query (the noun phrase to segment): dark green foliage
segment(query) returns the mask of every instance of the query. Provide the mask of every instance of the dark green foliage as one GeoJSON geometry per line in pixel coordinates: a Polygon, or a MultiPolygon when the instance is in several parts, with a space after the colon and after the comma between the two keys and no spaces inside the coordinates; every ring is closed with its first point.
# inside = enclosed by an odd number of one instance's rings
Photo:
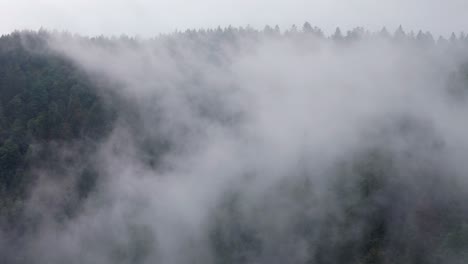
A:
{"type": "MultiPolygon", "coordinates": [[[[408,263],[442,263],[450,257],[455,258],[452,263],[468,258],[468,208],[464,203],[464,192],[447,183],[441,184],[437,176],[454,173],[438,164],[443,162],[443,143],[430,134],[430,129],[411,120],[402,122],[379,137],[387,140],[338,163],[329,173],[334,180],[330,185],[332,201],[339,201],[338,208],[330,208],[319,204],[311,179],[314,173],[311,169],[305,169],[272,189],[257,201],[244,200],[241,192],[228,195],[213,215],[210,237],[215,263],[408,263]],[[402,160],[398,160],[387,147],[394,143],[389,135],[399,135],[409,146],[402,160]],[[282,217],[290,220],[281,232],[270,234],[264,232],[274,230],[274,217],[282,217]],[[244,206],[248,202],[255,203],[256,219],[248,219],[244,206]],[[297,260],[288,259],[290,252],[300,252],[300,246],[306,252],[297,260]],[[421,184],[402,186],[402,177],[421,184]],[[309,212],[320,205],[324,215],[318,216],[309,212]],[[426,159],[425,152],[438,159],[426,159]],[[415,169],[411,163],[424,164],[415,169]]],[[[120,122],[127,122],[131,134],[135,136],[136,154],[143,164],[154,170],[159,170],[159,158],[171,149],[171,141],[156,132],[148,136],[141,128],[149,121],[140,116],[138,106],[126,105],[124,98],[117,99],[108,104],[98,92],[102,92],[89,77],[65,58],[48,49],[46,32],[31,33],[26,32],[0,37],[0,228],[7,230],[19,230],[15,235],[31,230],[40,222],[41,214],[25,217],[21,212],[29,190],[39,176],[38,172],[47,171],[47,177],[55,177],[57,181],[72,182],[64,195],[57,198],[60,209],[51,213],[60,223],[76,215],[82,201],[94,191],[100,177],[95,152],[99,143],[112,128],[118,112],[120,122]]],[[[222,44],[229,43],[234,47],[240,46],[241,36],[255,41],[264,36],[271,38],[326,38],[321,30],[305,22],[301,31],[295,26],[283,34],[278,29],[267,26],[262,33],[250,28],[230,28],[204,31],[191,30],[162,37],[172,56],[178,56],[176,47],[188,39],[211,51],[205,55],[218,64],[224,59],[221,50],[222,44]]],[[[118,244],[114,253],[116,263],[145,263],[145,257],[151,255],[155,242],[146,227],[134,226],[128,242],[118,244]]],[[[448,81],[449,90],[461,101],[466,97],[468,78],[468,64],[464,64],[448,81]]],[[[330,40],[342,45],[364,38],[370,37],[370,33],[359,27],[345,34],[338,28],[330,40]]],[[[212,104],[204,104],[197,108],[206,119],[228,122],[233,120],[218,120],[216,101],[212,104]]],[[[378,36],[408,43],[410,38],[400,26],[392,37],[385,28],[378,36]]],[[[428,49],[435,45],[432,34],[420,32],[413,40],[428,49]]],[[[84,40],[112,48],[113,40],[102,37],[84,40]]],[[[453,35],[450,44],[461,45],[464,40],[453,35]]],[[[127,37],[118,40],[133,46],[135,40],[127,37]]],[[[153,116],[152,123],[158,123],[157,116],[153,116]]],[[[188,102],[197,105],[196,98],[188,102]]]]}
{"type": "MultiPolygon", "coordinates": [[[[103,104],[91,82],[70,62],[48,50],[46,42],[47,32],[31,33],[15,33],[0,38],[0,199],[13,202],[24,197],[27,189],[34,182],[29,172],[30,167],[50,158],[51,143],[58,144],[86,139],[97,140],[105,134],[112,122],[112,115],[103,104]]],[[[87,171],[84,182],[80,181],[80,190],[89,189],[93,179],[87,171]]],[[[84,157],[76,157],[77,160],[84,157]]]]}

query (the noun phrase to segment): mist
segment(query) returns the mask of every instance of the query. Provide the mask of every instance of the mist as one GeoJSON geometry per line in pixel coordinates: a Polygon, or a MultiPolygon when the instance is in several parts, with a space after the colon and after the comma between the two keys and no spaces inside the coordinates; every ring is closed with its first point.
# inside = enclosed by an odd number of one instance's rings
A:
{"type": "Polygon", "coordinates": [[[174,0],[170,1],[154,0],[101,0],[97,1],[69,0],[65,2],[58,0],[43,0],[39,1],[25,0],[0,0],[0,11],[3,21],[0,25],[0,34],[6,34],[14,30],[43,28],[69,31],[87,35],[138,35],[148,37],[161,33],[167,33],[179,30],[235,26],[251,26],[261,30],[265,24],[278,25],[285,30],[293,24],[300,25],[306,20],[320,27],[331,35],[337,26],[350,30],[355,27],[362,26],[374,31],[380,30],[384,26],[395,28],[402,24],[409,30],[429,30],[434,34],[448,36],[453,32],[466,31],[466,12],[468,4],[465,0],[399,0],[387,1],[359,0],[288,0],[258,0],[254,1],[212,0],[190,1],[174,0]]]}
{"type": "MultiPolygon", "coordinates": [[[[245,30],[230,29],[177,33],[153,38],[91,38],[61,33],[43,33],[48,52],[71,62],[95,84],[96,93],[115,111],[115,120],[104,138],[90,143],[83,160],[83,141],[54,146],[54,165],[33,167],[31,173],[38,178],[25,203],[25,216],[34,227],[14,240],[8,233],[0,241],[0,252],[8,263],[348,263],[462,263],[467,260],[466,250],[458,250],[444,234],[466,234],[468,210],[464,203],[468,197],[468,141],[466,72],[461,72],[468,59],[466,40],[435,43],[389,37],[383,34],[356,31],[356,38],[345,40],[314,33],[245,30]],[[92,191],[82,200],[72,189],[86,164],[91,164],[98,176],[92,191]]],[[[23,45],[29,46],[26,32],[23,45]]]]}

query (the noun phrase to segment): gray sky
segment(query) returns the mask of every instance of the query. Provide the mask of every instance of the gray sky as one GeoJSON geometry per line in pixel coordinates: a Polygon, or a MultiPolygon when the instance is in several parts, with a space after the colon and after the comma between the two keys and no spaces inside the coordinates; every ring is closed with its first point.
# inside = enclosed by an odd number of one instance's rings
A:
{"type": "Polygon", "coordinates": [[[0,33],[8,33],[16,29],[37,29],[43,27],[50,29],[62,29],[85,34],[125,34],[148,36],[177,29],[224,26],[231,25],[241,26],[250,25],[261,29],[265,24],[273,25],[278,24],[284,28],[307,21],[322,28],[329,33],[338,25],[345,29],[361,25],[374,31],[385,25],[392,30],[402,23],[407,30],[429,30],[436,34],[447,35],[452,32],[468,31],[468,0],[462,0],[308,0],[156,0],[152,1],[148,0],[0,0],[0,33]]]}

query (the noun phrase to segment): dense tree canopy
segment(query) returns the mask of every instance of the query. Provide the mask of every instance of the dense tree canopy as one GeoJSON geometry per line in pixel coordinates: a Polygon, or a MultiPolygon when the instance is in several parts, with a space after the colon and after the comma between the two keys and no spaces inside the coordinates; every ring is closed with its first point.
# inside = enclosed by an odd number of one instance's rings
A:
{"type": "MultiPolygon", "coordinates": [[[[58,181],[70,176],[66,171],[73,167],[76,171],[70,188],[63,192],[56,218],[72,219],[81,204],[93,190],[100,175],[93,155],[96,145],[104,141],[117,122],[129,122],[132,126],[131,133],[138,134],[145,121],[139,119],[137,111],[113,94],[112,89],[102,89],[98,86],[113,86],[113,82],[93,76],[74,64],[70,59],[49,47],[50,38],[76,39],[111,50],[119,45],[138,45],[141,40],[129,36],[92,38],[42,30],[38,32],[16,32],[0,37],[0,228],[13,237],[34,232],[34,222],[24,209],[24,203],[44,170],[58,181]]],[[[446,197],[444,191],[457,187],[428,183],[417,196],[413,186],[400,186],[386,176],[392,174],[399,175],[394,158],[382,149],[371,147],[349,160],[342,160],[331,173],[341,180],[335,186],[337,195],[341,195],[343,203],[338,205],[347,215],[326,215],[326,220],[339,226],[339,234],[303,211],[291,209],[298,220],[286,232],[300,233],[304,241],[284,241],[310,251],[310,263],[442,263],[447,255],[454,257],[455,264],[467,259],[468,237],[468,211],[462,201],[464,196],[460,192],[446,197]],[[398,219],[389,219],[401,210],[389,202],[382,202],[382,196],[401,201],[415,208],[414,216],[400,215],[398,219]],[[388,221],[409,221],[418,220],[417,226],[408,224],[400,230],[391,230],[388,221]],[[424,204],[425,196],[435,196],[436,203],[424,204]],[[317,241],[318,236],[322,242],[313,253],[310,246],[317,241]],[[349,239],[356,229],[362,230],[359,235],[349,239]],[[396,189],[402,190],[408,197],[398,196],[396,189]],[[318,232],[313,225],[323,226],[318,232]],[[404,233],[406,241],[397,236],[404,233]],[[457,204],[448,208],[447,203],[457,204]],[[349,181],[356,176],[358,181],[349,181]],[[362,211],[363,206],[370,211],[362,211]],[[340,252],[333,255],[328,252],[340,252]]],[[[300,45],[314,47],[314,41],[323,40],[338,46],[351,45],[359,39],[387,39],[401,45],[415,45],[424,49],[451,50],[457,52],[468,47],[468,35],[452,33],[449,39],[441,37],[436,41],[430,32],[407,33],[401,26],[392,34],[385,28],[374,34],[362,28],[356,28],[345,33],[339,28],[329,37],[321,30],[307,22],[301,27],[294,26],[283,31],[278,27],[267,26],[261,31],[249,27],[190,30],[161,36],[145,41],[152,45],[165,45],[177,56],[183,57],[179,50],[188,42],[200,49],[209,60],[222,65],[224,44],[235,51],[246,41],[260,41],[264,39],[297,39],[300,45]]],[[[254,263],[258,260],[269,260],[259,252],[273,252],[258,235],[262,229],[260,220],[246,221],[237,193],[227,194],[212,222],[210,242],[214,250],[216,263],[254,263]]],[[[298,182],[286,182],[281,186],[274,186],[272,196],[298,200],[301,208],[309,206],[313,186],[307,178],[299,173],[298,182]]],[[[142,137],[138,145],[148,166],[157,167],[160,153],[170,148],[171,140],[142,137]]],[[[464,96],[468,87],[468,68],[466,63],[454,71],[447,83],[458,97],[464,96]]],[[[138,256],[144,256],[147,243],[137,239],[134,248],[116,252],[119,261],[130,263],[145,263],[138,256]]],[[[429,134],[423,123],[403,121],[399,126],[404,137],[429,134]]],[[[442,147],[430,134],[417,140],[426,147],[430,147],[436,157],[443,159],[442,147]]],[[[427,173],[413,176],[428,179],[438,172],[437,160],[428,160],[427,173]]],[[[266,197],[267,202],[258,207],[281,208],[275,199],[266,197]]],[[[181,67],[187,75],[193,76],[193,83],[197,86],[197,72],[181,67]]],[[[199,111],[209,116],[218,110],[206,109],[206,105],[199,111]]],[[[6,263],[24,263],[5,258],[6,263]]],[[[282,264],[289,261],[280,253],[282,264]]],[[[412,174],[410,168],[404,168],[404,173],[412,174]]],[[[197,103],[195,96],[190,102],[197,103]]]]}

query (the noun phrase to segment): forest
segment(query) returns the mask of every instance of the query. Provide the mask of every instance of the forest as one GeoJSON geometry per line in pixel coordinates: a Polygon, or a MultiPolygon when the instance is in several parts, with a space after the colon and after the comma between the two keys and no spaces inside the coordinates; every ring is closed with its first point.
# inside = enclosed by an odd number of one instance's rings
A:
{"type": "Polygon", "coordinates": [[[407,32],[400,26],[394,32],[385,28],[375,33],[359,27],[345,32],[338,28],[331,36],[307,22],[302,27],[293,26],[285,30],[269,26],[259,30],[248,26],[178,31],[152,38],[99,36],[91,37],[42,29],[37,31],[17,31],[0,37],[0,263],[292,263],[330,264],[335,263],[466,263],[468,259],[468,169],[466,158],[468,154],[468,35],[452,33],[449,38],[435,37],[429,32],[407,32]]]}

